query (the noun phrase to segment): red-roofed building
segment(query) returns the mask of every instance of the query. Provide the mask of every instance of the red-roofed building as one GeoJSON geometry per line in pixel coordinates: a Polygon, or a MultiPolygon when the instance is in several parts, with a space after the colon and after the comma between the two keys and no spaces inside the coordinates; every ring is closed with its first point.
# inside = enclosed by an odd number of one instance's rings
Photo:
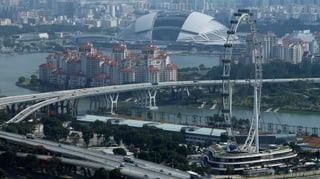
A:
{"type": "Polygon", "coordinates": [[[169,64],[168,63],[167,68],[165,72],[165,79],[167,79],[167,81],[177,81],[177,66],[174,64],[169,64]]]}
{"type": "Polygon", "coordinates": [[[110,85],[109,84],[109,78],[106,74],[102,73],[97,75],[93,78],[92,79],[91,84],[89,84],[93,87],[106,86],[110,85]]]}
{"type": "Polygon", "coordinates": [[[67,84],[67,79],[66,75],[62,70],[58,69],[54,71],[53,71],[51,75],[51,77],[49,81],[50,83],[59,87],[60,88],[65,89],[67,84]]]}
{"type": "Polygon", "coordinates": [[[39,68],[41,80],[43,80],[57,85],[66,86],[69,88],[77,88],[95,86],[116,85],[130,83],[160,82],[165,81],[173,81],[177,80],[177,67],[172,63],[168,54],[153,45],[149,45],[143,48],[140,53],[129,51],[125,44],[119,44],[112,49],[112,58],[104,55],[99,51],[93,47],[92,43],[85,43],[79,46],[79,51],[77,52],[69,50],[65,50],[64,52],[58,52],[54,54],[50,54],[47,58],[47,64],[43,64],[39,68]]]}
{"type": "Polygon", "coordinates": [[[120,43],[122,44],[120,44],[117,46],[113,47],[112,52],[112,59],[117,62],[118,62],[128,57],[129,52],[126,46],[127,45],[120,43]]]}
{"type": "Polygon", "coordinates": [[[79,72],[77,73],[71,74],[69,77],[68,83],[68,87],[72,89],[81,88],[88,86],[86,85],[87,81],[87,77],[81,72],[79,72]]]}
{"type": "Polygon", "coordinates": [[[122,69],[121,68],[120,75],[120,84],[129,83],[131,83],[136,82],[135,73],[135,69],[132,67],[126,67],[122,69]]]}
{"type": "Polygon", "coordinates": [[[159,82],[160,80],[160,69],[155,67],[151,65],[146,69],[146,81],[149,82],[159,82]]]}
{"type": "Polygon", "coordinates": [[[54,71],[56,67],[55,66],[54,64],[50,63],[46,63],[39,66],[39,80],[44,81],[49,81],[51,77],[52,72],[54,71]]]}

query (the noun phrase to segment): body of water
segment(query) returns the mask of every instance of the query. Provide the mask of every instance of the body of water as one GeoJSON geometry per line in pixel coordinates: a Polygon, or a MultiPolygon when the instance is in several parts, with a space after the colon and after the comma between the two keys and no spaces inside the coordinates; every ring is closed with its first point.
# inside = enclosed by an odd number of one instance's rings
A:
{"type": "MultiPolygon", "coordinates": [[[[271,123],[281,125],[298,126],[311,127],[309,128],[316,127],[320,126],[320,117],[318,114],[314,114],[310,113],[309,114],[281,112],[281,107],[278,112],[267,112],[261,111],[261,121],[259,122],[266,123],[271,123]]],[[[210,105],[205,106],[201,109],[198,108],[198,106],[190,105],[186,106],[167,106],[159,107],[159,111],[178,111],[184,114],[194,115],[195,114],[199,116],[205,116],[217,114],[222,114],[216,109],[212,110],[210,105]]],[[[251,119],[252,115],[252,110],[246,109],[241,109],[233,108],[233,115],[237,117],[238,118],[247,119],[251,119]]]]}
{"type": "MultiPolygon", "coordinates": [[[[37,91],[33,91],[16,86],[15,84],[20,76],[30,77],[30,76],[38,71],[38,66],[41,64],[46,62],[47,53],[37,53],[35,54],[26,54],[14,56],[0,56],[0,95],[10,96],[37,93],[37,91]]],[[[277,112],[262,112],[262,122],[269,123],[276,123],[282,125],[289,125],[309,127],[316,127],[320,126],[320,115],[314,114],[305,114],[282,112],[281,109],[277,112]]],[[[196,67],[202,64],[208,67],[219,65],[218,56],[210,56],[184,55],[172,54],[171,57],[172,61],[180,68],[187,67],[196,67]]],[[[171,113],[173,117],[168,117],[161,116],[164,120],[171,118],[171,120],[175,120],[175,113],[179,112],[189,116],[193,115],[200,116],[211,116],[218,113],[216,110],[209,110],[210,106],[200,109],[195,106],[178,106],[169,106],[159,106],[159,111],[171,113]]],[[[234,109],[232,113],[240,118],[251,118],[251,110],[240,110],[234,109]]],[[[201,120],[201,124],[205,124],[203,119],[198,118],[201,120]]]]}
{"type": "Polygon", "coordinates": [[[171,53],[170,58],[174,64],[175,64],[180,68],[193,67],[197,67],[202,64],[206,67],[218,66],[219,64],[219,56],[215,55],[197,55],[193,54],[189,55],[173,54],[172,55],[171,53]]]}
{"type": "Polygon", "coordinates": [[[37,92],[22,88],[19,87],[15,85],[15,84],[20,76],[22,76],[30,78],[31,75],[37,73],[39,65],[46,62],[46,57],[49,55],[45,53],[37,53],[35,54],[26,54],[14,56],[0,56],[0,96],[4,95],[5,96],[22,95],[24,94],[37,93],[37,92]]]}
{"type": "MultiPolygon", "coordinates": [[[[34,93],[38,93],[36,91],[32,91],[27,89],[21,88],[15,85],[16,82],[20,76],[28,77],[29,78],[32,74],[36,74],[38,70],[39,65],[46,62],[46,58],[50,53],[35,53],[33,54],[25,54],[13,56],[0,56],[0,96],[2,95],[7,96],[18,95],[34,93]]],[[[219,64],[218,57],[216,56],[208,56],[186,55],[172,54],[171,59],[179,68],[190,67],[197,67],[202,64],[208,67],[215,66],[219,64]]],[[[105,51],[104,54],[106,55],[110,55],[112,51],[105,51]]]]}

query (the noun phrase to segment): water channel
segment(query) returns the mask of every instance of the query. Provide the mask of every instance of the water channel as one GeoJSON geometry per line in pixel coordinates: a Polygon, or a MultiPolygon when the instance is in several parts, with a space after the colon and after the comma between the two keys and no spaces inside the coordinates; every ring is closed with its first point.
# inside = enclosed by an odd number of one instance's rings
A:
{"type": "MultiPolygon", "coordinates": [[[[20,76],[30,77],[32,74],[36,74],[38,70],[38,66],[46,61],[47,53],[36,53],[34,54],[25,54],[14,56],[0,56],[0,96],[3,95],[7,96],[37,93],[39,92],[18,87],[14,84],[20,76]]],[[[179,112],[182,114],[179,123],[192,124],[196,121],[198,125],[206,125],[206,116],[212,116],[213,114],[217,114],[217,110],[208,109],[212,106],[204,106],[204,108],[198,108],[198,106],[192,105],[183,106],[169,105],[167,106],[159,106],[159,109],[153,115],[153,120],[167,120],[171,122],[177,122],[177,113],[179,112]],[[185,116],[193,116],[191,117],[183,117],[185,116]]],[[[287,112],[283,112],[280,107],[279,112],[262,112],[262,122],[267,124],[271,123],[275,125],[280,125],[283,131],[286,128],[291,131],[290,126],[295,126],[295,130],[300,130],[304,128],[311,128],[308,130],[313,130],[313,128],[318,128],[320,125],[320,115],[311,113],[287,112]]],[[[172,61],[180,68],[187,67],[196,67],[202,64],[208,67],[215,65],[218,65],[218,57],[212,56],[183,55],[173,54],[171,56],[172,61]]],[[[234,109],[232,113],[240,118],[247,119],[251,118],[251,111],[244,109],[234,109]]],[[[87,111],[87,102],[84,102],[79,111],[83,113],[87,111]]],[[[270,126],[266,127],[270,129],[270,126]]],[[[274,126],[274,130],[276,130],[274,126]]]]}

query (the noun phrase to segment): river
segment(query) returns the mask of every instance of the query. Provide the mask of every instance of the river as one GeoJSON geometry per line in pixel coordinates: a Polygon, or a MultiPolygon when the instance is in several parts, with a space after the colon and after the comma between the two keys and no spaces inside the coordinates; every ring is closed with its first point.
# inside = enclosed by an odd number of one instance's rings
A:
{"type": "Polygon", "coordinates": [[[4,95],[5,96],[19,95],[26,94],[35,93],[37,92],[33,91],[27,89],[21,88],[15,85],[16,82],[20,76],[24,76],[29,78],[30,76],[38,71],[38,66],[41,64],[46,62],[46,57],[49,55],[45,53],[37,53],[35,54],[27,54],[12,56],[0,56],[0,96],[4,95]]]}
{"type": "MultiPolygon", "coordinates": [[[[38,71],[38,66],[46,61],[47,53],[37,53],[33,54],[26,54],[14,56],[0,56],[0,95],[10,96],[15,95],[19,95],[37,93],[37,92],[22,88],[16,86],[15,83],[20,76],[24,76],[29,77],[38,71]]],[[[280,125],[284,125],[285,124],[291,126],[291,125],[312,128],[320,126],[320,116],[316,114],[294,113],[282,112],[281,109],[277,112],[262,112],[262,121],[266,123],[276,123],[280,125]]],[[[218,65],[218,57],[212,56],[182,55],[176,54],[172,54],[171,57],[172,61],[180,68],[187,67],[196,67],[202,64],[208,67],[214,66],[218,65]]],[[[177,112],[188,115],[205,116],[209,116],[217,113],[217,111],[208,109],[211,108],[208,106],[204,108],[200,109],[196,106],[189,105],[187,106],[174,106],[159,106],[159,111],[167,112],[172,113],[173,117],[177,112]]],[[[233,114],[242,118],[251,118],[251,110],[234,109],[233,114]]],[[[174,120],[174,117],[171,118],[174,120]]]]}
{"type": "MultiPolygon", "coordinates": [[[[15,83],[21,75],[22,76],[29,77],[33,74],[37,73],[39,65],[46,62],[46,58],[49,53],[35,53],[33,54],[27,54],[12,56],[0,56],[0,96],[2,95],[6,96],[19,95],[25,94],[36,93],[36,91],[32,91],[27,89],[21,88],[16,86],[15,83]]],[[[202,64],[208,67],[215,66],[219,64],[218,57],[216,56],[208,56],[204,55],[200,56],[192,55],[186,55],[172,54],[171,59],[179,68],[190,67],[197,67],[202,64]]],[[[103,54],[110,55],[111,51],[104,51],[103,54]]]]}

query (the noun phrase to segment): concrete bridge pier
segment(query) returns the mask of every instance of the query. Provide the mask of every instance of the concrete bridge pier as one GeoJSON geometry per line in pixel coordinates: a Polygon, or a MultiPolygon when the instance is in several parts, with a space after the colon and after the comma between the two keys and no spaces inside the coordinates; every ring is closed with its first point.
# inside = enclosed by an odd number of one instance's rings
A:
{"type": "Polygon", "coordinates": [[[187,87],[182,87],[184,88],[180,88],[181,98],[183,100],[187,99],[185,98],[191,95],[190,94],[188,87],[187,89],[187,87]]]}
{"type": "Polygon", "coordinates": [[[65,101],[59,101],[53,104],[52,105],[52,109],[50,110],[54,111],[55,114],[63,114],[65,110],[67,107],[67,105],[65,105],[65,101]]]}
{"type": "Polygon", "coordinates": [[[68,100],[67,103],[67,113],[72,115],[72,117],[76,117],[78,114],[78,109],[79,99],[75,99],[71,100],[68,100]]]}
{"type": "Polygon", "coordinates": [[[119,93],[115,93],[107,95],[109,96],[110,106],[110,114],[112,115],[116,114],[114,111],[114,107],[117,108],[117,104],[119,96],[119,93]]]}
{"type": "Polygon", "coordinates": [[[99,108],[103,108],[107,107],[106,102],[107,104],[107,99],[105,95],[98,95],[100,96],[95,96],[90,98],[90,111],[94,110],[98,110],[99,108]]]}
{"type": "Polygon", "coordinates": [[[146,90],[144,90],[140,93],[139,102],[138,102],[142,107],[152,110],[158,109],[158,107],[156,105],[156,99],[157,89],[150,88],[146,90]]]}
{"type": "Polygon", "coordinates": [[[17,108],[16,104],[10,104],[12,105],[8,105],[6,106],[7,112],[9,112],[10,114],[14,114],[15,115],[17,111],[17,108]]]}
{"type": "Polygon", "coordinates": [[[172,99],[178,99],[183,101],[184,100],[189,96],[190,96],[190,93],[188,88],[186,87],[183,87],[179,88],[171,88],[171,95],[172,99]]]}
{"type": "Polygon", "coordinates": [[[29,102],[21,102],[19,103],[12,104],[10,105],[6,105],[6,108],[7,112],[13,115],[16,115],[17,114],[24,109],[33,104],[29,102]]]}

